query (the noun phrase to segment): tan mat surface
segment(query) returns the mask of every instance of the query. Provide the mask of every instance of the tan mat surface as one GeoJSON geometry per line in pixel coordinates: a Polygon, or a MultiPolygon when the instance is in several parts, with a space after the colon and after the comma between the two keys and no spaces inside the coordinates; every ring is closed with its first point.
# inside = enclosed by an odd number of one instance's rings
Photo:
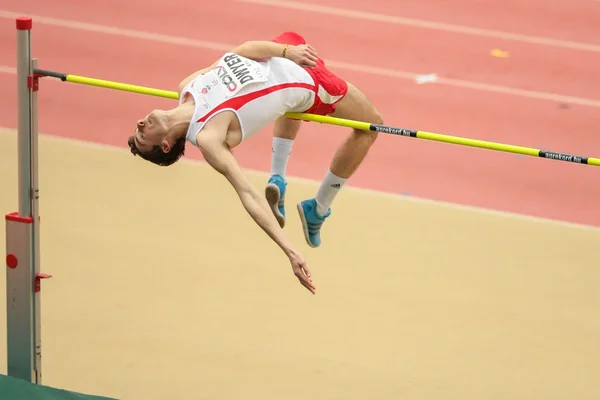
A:
{"type": "MultiPolygon", "coordinates": [[[[312,297],[294,278],[286,258],[246,214],[226,182],[204,165],[187,163],[164,169],[133,158],[127,151],[41,137],[40,154],[43,271],[54,276],[43,284],[43,384],[124,399],[222,399],[299,400],[342,399],[465,400],[600,399],[600,269],[598,261],[600,231],[347,189],[339,198],[323,232],[324,247],[314,250],[304,245],[294,203],[316,192],[314,183],[291,180],[288,193],[289,224],[285,230],[306,254],[319,293],[312,297]]],[[[1,132],[0,210],[5,214],[16,210],[16,144],[14,132],[1,132]]],[[[0,299],[0,358],[5,359],[5,296],[0,299]]],[[[252,181],[262,190],[266,175],[251,173],[252,181]]]]}

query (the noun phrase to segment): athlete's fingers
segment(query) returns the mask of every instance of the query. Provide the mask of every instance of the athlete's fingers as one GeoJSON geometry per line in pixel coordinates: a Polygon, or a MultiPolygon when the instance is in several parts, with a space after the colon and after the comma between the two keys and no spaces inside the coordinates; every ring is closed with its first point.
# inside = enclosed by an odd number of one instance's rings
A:
{"type": "Polygon", "coordinates": [[[305,265],[300,264],[294,269],[294,273],[297,277],[299,279],[304,280],[311,281],[310,271],[308,269],[305,265]]]}
{"type": "Polygon", "coordinates": [[[307,55],[305,55],[302,59],[302,63],[303,63],[309,66],[315,66],[317,61],[316,58],[313,58],[307,55]]]}
{"type": "Polygon", "coordinates": [[[306,265],[302,265],[302,268],[304,272],[306,277],[310,279],[311,277],[311,273],[309,269],[306,265]]]}
{"type": "Polygon", "coordinates": [[[295,269],[294,273],[302,285],[312,292],[314,295],[316,288],[312,282],[312,280],[310,277],[310,273],[305,266],[306,265],[300,265],[295,269]]]}
{"type": "Polygon", "coordinates": [[[307,283],[309,286],[309,291],[310,289],[313,294],[316,292],[316,287],[314,283],[313,284],[311,277],[310,279],[310,274],[309,274],[306,279],[307,279],[307,283]]]}
{"type": "Polygon", "coordinates": [[[302,279],[300,279],[301,284],[314,294],[316,293],[316,288],[312,282],[302,279]]]}
{"type": "Polygon", "coordinates": [[[316,58],[317,56],[317,52],[313,49],[307,48],[305,52],[307,54],[311,56],[316,58]]]}
{"type": "Polygon", "coordinates": [[[302,49],[304,53],[316,56],[317,54],[316,50],[309,45],[304,45],[302,49]]]}
{"type": "Polygon", "coordinates": [[[303,62],[303,64],[309,67],[313,67],[316,66],[316,62],[308,59],[305,59],[303,62]]]}
{"type": "Polygon", "coordinates": [[[311,59],[317,60],[315,59],[317,59],[317,55],[313,53],[309,52],[305,52],[305,56],[311,59]]]}

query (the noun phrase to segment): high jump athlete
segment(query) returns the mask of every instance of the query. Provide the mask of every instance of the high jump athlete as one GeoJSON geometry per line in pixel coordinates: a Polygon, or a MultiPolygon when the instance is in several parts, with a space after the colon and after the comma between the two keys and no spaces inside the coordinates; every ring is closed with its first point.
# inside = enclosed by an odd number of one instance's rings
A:
{"type": "MultiPolygon", "coordinates": [[[[286,169],[294,141],[303,121],[282,117],[287,112],[308,113],[383,124],[382,116],[359,89],[332,73],[310,45],[296,32],[285,32],[270,41],[248,41],[222,55],[211,65],[193,73],[179,84],[179,105],[169,110],[154,110],[138,121],[134,135],[129,138],[128,143],[132,153],[157,165],[168,166],[180,159],[188,142],[199,149],[207,163],[226,178],[235,190],[243,206],[256,223],[276,242],[289,258],[294,274],[304,286],[314,294],[315,289],[305,258],[288,241],[283,231],[285,220],[286,169]],[[244,174],[230,151],[270,124],[274,122],[271,171],[263,196],[258,193],[244,174]]],[[[296,205],[308,246],[317,247],[321,244],[320,232],[325,219],[331,215],[331,206],[339,191],[360,165],[376,138],[377,132],[354,129],[337,150],[314,198],[306,199],[296,205]]]]}

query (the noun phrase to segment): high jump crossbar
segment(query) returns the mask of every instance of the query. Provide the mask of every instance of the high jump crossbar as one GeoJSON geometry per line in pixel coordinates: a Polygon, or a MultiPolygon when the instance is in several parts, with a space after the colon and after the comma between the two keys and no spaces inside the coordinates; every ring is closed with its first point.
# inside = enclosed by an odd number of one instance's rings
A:
{"type": "MultiPolygon", "coordinates": [[[[7,353],[8,375],[39,384],[41,383],[41,341],[40,280],[52,276],[40,273],[40,233],[37,142],[38,138],[38,126],[37,122],[39,77],[52,77],[68,82],[173,99],[179,99],[176,92],[56,72],[37,68],[37,59],[33,59],[31,53],[31,40],[32,18],[24,16],[16,18],[17,40],[18,143],[18,211],[6,215],[7,315],[7,353]]],[[[416,138],[518,154],[586,165],[600,166],[600,159],[564,153],[427,132],[338,118],[302,113],[286,113],[285,117],[382,133],[416,138]]]]}
{"type": "MultiPolygon", "coordinates": [[[[396,127],[369,123],[333,117],[302,113],[287,113],[283,115],[290,118],[352,128],[362,130],[368,130],[386,134],[396,135],[429,140],[465,146],[512,153],[523,155],[581,164],[600,166],[600,159],[559,152],[480,140],[396,127]]],[[[35,69],[36,76],[57,78],[62,81],[117,90],[172,99],[178,99],[177,92],[105,80],[39,69],[35,69]]]]}

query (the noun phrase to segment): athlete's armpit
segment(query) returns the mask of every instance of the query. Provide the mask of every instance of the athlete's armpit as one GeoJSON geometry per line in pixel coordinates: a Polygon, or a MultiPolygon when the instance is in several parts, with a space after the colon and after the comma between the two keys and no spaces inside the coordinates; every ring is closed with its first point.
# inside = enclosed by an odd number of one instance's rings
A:
{"type": "Polygon", "coordinates": [[[180,96],[183,89],[184,89],[187,84],[197,77],[197,76],[202,75],[213,69],[217,67],[218,60],[209,66],[202,69],[198,70],[190,75],[180,82],[178,92],[180,96]]]}

